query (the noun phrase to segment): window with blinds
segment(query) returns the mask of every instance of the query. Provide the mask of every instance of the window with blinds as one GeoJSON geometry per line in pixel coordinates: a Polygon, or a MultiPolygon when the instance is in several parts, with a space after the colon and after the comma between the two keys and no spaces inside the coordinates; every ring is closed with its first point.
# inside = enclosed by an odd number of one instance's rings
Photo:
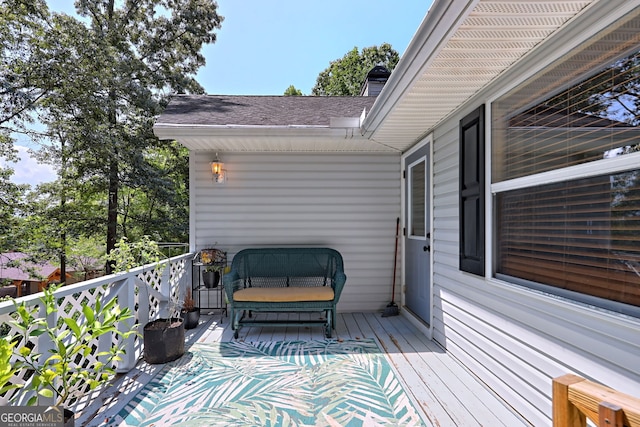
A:
{"type": "Polygon", "coordinates": [[[497,249],[498,273],[614,301],[640,306],[640,170],[612,175],[604,175],[500,193],[496,198],[499,243],[497,249]]]}
{"type": "Polygon", "coordinates": [[[640,307],[640,39],[638,35],[640,21],[637,11],[625,21],[597,36],[580,51],[574,52],[535,78],[495,102],[492,106],[492,184],[495,196],[495,276],[523,284],[542,285],[544,289],[557,289],[559,294],[579,299],[582,294],[589,303],[615,309],[619,304],[640,307]]]}

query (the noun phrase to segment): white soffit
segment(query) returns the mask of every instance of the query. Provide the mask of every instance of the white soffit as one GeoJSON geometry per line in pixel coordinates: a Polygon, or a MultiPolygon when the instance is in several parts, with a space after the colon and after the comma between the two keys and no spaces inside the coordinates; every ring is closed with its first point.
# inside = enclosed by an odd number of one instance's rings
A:
{"type": "MultiPolygon", "coordinates": [[[[535,1],[517,0],[480,0],[466,17],[462,17],[460,24],[437,52],[422,52],[425,62],[420,73],[396,102],[371,135],[372,140],[401,151],[408,149],[424,135],[476,93],[595,0],[576,0],[572,1],[544,0],[535,1]]],[[[427,41],[422,49],[432,49],[440,41],[427,41]]],[[[383,106],[376,104],[373,108],[379,107],[383,110],[383,106]]]]}
{"type": "MultiPolygon", "coordinates": [[[[340,127],[330,128],[321,126],[315,127],[296,127],[284,126],[280,127],[242,126],[206,126],[165,124],[157,123],[154,127],[154,132],[160,139],[171,139],[177,141],[192,151],[201,151],[214,150],[224,152],[375,152],[396,152],[396,150],[374,142],[362,136],[358,127],[340,127]],[[244,132],[237,132],[240,128],[244,132]]],[[[360,122],[356,117],[355,121],[360,122]]]]}

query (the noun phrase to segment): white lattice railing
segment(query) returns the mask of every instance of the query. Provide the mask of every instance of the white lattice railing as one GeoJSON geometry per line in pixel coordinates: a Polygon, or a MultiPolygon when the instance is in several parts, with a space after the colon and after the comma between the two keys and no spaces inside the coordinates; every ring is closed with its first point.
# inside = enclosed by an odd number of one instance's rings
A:
{"type": "MultiPolygon", "coordinates": [[[[123,342],[125,353],[116,368],[118,372],[127,372],[135,366],[142,353],[142,326],[151,320],[177,316],[186,292],[186,286],[191,284],[193,254],[185,254],[168,259],[158,264],[150,264],[125,272],[102,277],[62,287],[54,294],[58,301],[58,309],[47,317],[50,325],[58,325],[61,333],[67,326],[60,320],[64,317],[77,317],[80,323],[84,317],[82,307],[86,305],[92,306],[99,297],[105,302],[116,296],[120,308],[129,307],[134,316],[139,336],[133,336],[123,342]]],[[[3,335],[16,336],[16,330],[10,322],[15,307],[12,301],[2,301],[0,305],[0,323],[3,335]]],[[[109,348],[118,337],[112,336],[103,336],[93,344],[95,351],[76,363],[80,366],[89,368],[97,360],[94,354],[109,348]]],[[[51,344],[45,334],[38,338],[30,338],[31,343],[19,342],[16,347],[31,345],[38,353],[47,354],[51,344]]],[[[28,397],[15,390],[0,398],[0,405],[7,404],[10,400],[15,404],[23,403],[28,397]]],[[[18,303],[23,301],[30,307],[39,307],[42,294],[36,294],[17,299],[18,303]]],[[[25,384],[29,379],[30,373],[26,370],[22,370],[15,377],[14,384],[25,384]]],[[[134,319],[130,319],[128,324],[118,325],[121,330],[130,330],[134,323],[134,319]]],[[[81,407],[86,403],[81,399],[72,406],[81,407]]],[[[40,307],[40,317],[45,317],[44,307],[40,307]]]]}

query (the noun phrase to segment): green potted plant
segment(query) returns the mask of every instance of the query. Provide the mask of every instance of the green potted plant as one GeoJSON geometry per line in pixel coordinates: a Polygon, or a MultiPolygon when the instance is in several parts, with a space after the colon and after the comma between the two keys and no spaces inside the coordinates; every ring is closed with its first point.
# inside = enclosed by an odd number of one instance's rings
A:
{"type": "Polygon", "coordinates": [[[226,264],[226,253],[218,249],[211,248],[209,249],[204,249],[200,251],[200,261],[205,267],[202,276],[204,284],[206,288],[216,288],[220,281],[221,273],[220,273],[226,264]]]}
{"type": "Polygon", "coordinates": [[[177,316],[181,309],[175,301],[170,301],[169,313],[175,313],[176,317],[163,318],[159,318],[149,322],[143,327],[143,357],[146,362],[150,364],[161,364],[173,361],[181,357],[185,351],[185,323],[183,318],[177,316]]]}
{"type": "MultiPolygon", "coordinates": [[[[47,336],[52,345],[47,354],[34,351],[34,347],[25,345],[10,347],[16,360],[16,366],[28,369],[31,373],[30,379],[24,388],[24,392],[33,391],[34,395],[26,401],[28,405],[36,404],[39,397],[52,398],[55,406],[62,406],[68,414],[68,407],[78,398],[86,393],[87,387],[91,390],[108,383],[115,374],[115,363],[120,360],[124,351],[122,342],[127,338],[136,333],[134,325],[126,331],[118,330],[124,322],[134,317],[128,308],[120,308],[115,298],[104,303],[98,298],[93,306],[82,304],[82,316],[59,317],[57,324],[50,324],[47,317],[38,316],[39,307],[29,307],[23,302],[19,304],[14,300],[15,308],[12,323],[18,332],[9,341],[27,343],[34,337],[47,336]],[[88,369],[77,364],[77,360],[93,351],[93,346],[97,339],[107,333],[120,338],[118,345],[112,345],[110,349],[94,354],[99,359],[88,369]]],[[[59,285],[46,287],[40,300],[47,316],[58,310],[57,299],[54,294],[59,285]]]]}
{"type": "Polygon", "coordinates": [[[192,329],[198,326],[199,322],[200,314],[200,309],[196,306],[195,302],[192,297],[191,293],[191,289],[188,288],[182,307],[181,313],[184,320],[185,329],[192,329]]]}
{"type": "MultiPolygon", "coordinates": [[[[176,301],[170,301],[169,313],[172,313],[170,318],[160,318],[150,321],[143,326],[143,357],[146,362],[152,364],[166,363],[181,357],[184,353],[185,336],[183,319],[177,316],[181,308],[176,301]]],[[[132,268],[151,263],[155,263],[158,269],[161,265],[160,260],[164,257],[156,242],[151,240],[148,235],[136,242],[129,242],[126,238],[122,238],[116,245],[115,249],[108,255],[108,261],[111,262],[116,272],[128,271],[132,268]]]]}
{"type": "Polygon", "coordinates": [[[206,288],[215,288],[219,285],[220,277],[221,277],[220,272],[223,267],[216,265],[212,265],[205,267],[202,277],[203,277],[203,282],[206,288]]]}

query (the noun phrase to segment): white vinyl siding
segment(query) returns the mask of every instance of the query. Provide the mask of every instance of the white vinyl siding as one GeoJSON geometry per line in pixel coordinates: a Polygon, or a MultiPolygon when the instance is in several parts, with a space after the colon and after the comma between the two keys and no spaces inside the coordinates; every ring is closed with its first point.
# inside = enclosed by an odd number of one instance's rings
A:
{"type": "MultiPolygon", "coordinates": [[[[444,347],[535,426],[551,425],[551,384],[553,378],[568,373],[574,373],[634,396],[640,396],[640,319],[597,308],[557,296],[491,278],[491,270],[483,279],[458,270],[458,132],[459,121],[481,104],[495,99],[520,83],[523,75],[530,73],[550,56],[550,52],[543,49],[527,57],[527,61],[505,74],[491,86],[479,94],[462,109],[441,123],[433,132],[434,166],[433,177],[433,249],[434,301],[433,338],[444,347]]],[[[487,238],[492,241],[493,215],[487,215],[487,238]]],[[[552,41],[551,46],[567,46],[572,39],[552,41]]],[[[492,246],[487,246],[487,256],[493,257],[492,246]]],[[[573,44],[578,44],[584,39],[574,39],[573,44]]],[[[486,148],[490,151],[490,138],[486,148]]],[[[489,214],[492,205],[488,200],[489,214]]],[[[492,266],[491,258],[486,265],[492,266]]]]}
{"type": "Polygon", "coordinates": [[[640,395],[640,320],[587,307],[571,301],[491,279],[482,279],[458,270],[458,167],[458,125],[461,118],[477,104],[444,123],[434,133],[434,179],[433,198],[434,210],[432,247],[434,251],[434,302],[433,337],[535,426],[550,425],[551,407],[551,381],[554,377],[573,372],[633,395],[640,395]]]}
{"type": "Polygon", "coordinates": [[[228,252],[229,261],[239,249],[250,247],[273,246],[327,246],[337,250],[343,255],[347,280],[338,308],[339,312],[382,310],[390,300],[393,269],[393,255],[396,219],[400,213],[400,156],[393,154],[331,154],[219,153],[228,173],[228,181],[224,184],[214,184],[208,163],[215,157],[215,152],[192,152],[191,203],[192,214],[191,249],[201,249],[213,245],[228,252]]]}

